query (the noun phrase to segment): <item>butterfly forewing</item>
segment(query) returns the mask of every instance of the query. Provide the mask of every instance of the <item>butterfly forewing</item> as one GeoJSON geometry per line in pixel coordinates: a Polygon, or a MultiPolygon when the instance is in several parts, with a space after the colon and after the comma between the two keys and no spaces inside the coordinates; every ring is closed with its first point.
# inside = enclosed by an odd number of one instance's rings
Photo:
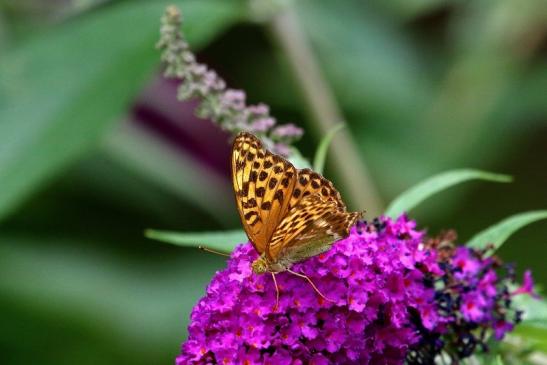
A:
{"type": "Polygon", "coordinates": [[[339,192],[336,190],[331,182],[319,174],[309,169],[298,170],[295,187],[293,190],[289,206],[289,210],[297,206],[305,197],[316,194],[320,195],[323,200],[335,202],[336,206],[341,209],[346,210],[346,206],[342,201],[339,192]]]}
{"type": "Polygon", "coordinates": [[[249,238],[259,253],[267,252],[267,247],[275,229],[279,223],[287,213],[290,197],[296,181],[296,170],[293,165],[283,158],[273,154],[264,149],[260,140],[248,133],[240,133],[235,139],[232,152],[232,174],[233,184],[238,210],[246,232],[249,238]]]}

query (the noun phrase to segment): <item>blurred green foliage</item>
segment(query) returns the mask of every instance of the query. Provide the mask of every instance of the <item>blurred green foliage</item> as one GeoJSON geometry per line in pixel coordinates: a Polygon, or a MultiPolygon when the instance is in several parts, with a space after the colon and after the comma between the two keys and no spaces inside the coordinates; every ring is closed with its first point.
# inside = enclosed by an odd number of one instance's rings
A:
{"type": "MultiPolygon", "coordinates": [[[[190,309],[200,296],[213,273],[224,266],[221,258],[148,240],[142,235],[146,227],[190,232],[239,228],[227,177],[212,172],[188,151],[174,151],[157,139],[131,128],[129,111],[134,100],[159,70],[159,55],[154,49],[159,23],[166,1],[80,1],[0,0],[0,255],[1,358],[3,363],[82,364],[171,363],[183,338],[190,309]]],[[[513,184],[468,184],[429,200],[413,212],[421,226],[436,234],[440,228],[456,228],[464,241],[488,226],[518,212],[545,209],[547,178],[547,64],[545,55],[547,12],[544,0],[509,0],[466,2],[446,0],[381,0],[357,1],[299,0],[292,2],[346,119],[385,201],[424,178],[449,169],[468,167],[504,172],[515,177],[513,184]]],[[[310,131],[315,127],[305,111],[283,54],[274,45],[264,23],[252,20],[246,1],[190,0],[176,2],[184,12],[185,31],[193,48],[235,87],[245,89],[251,102],[266,101],[280,119],[295,121],[310,131]]],[[[506,261],[516,261],[521,269],[531,266],[540,282],[546,283],[547,226],[537,223],[510,237],[499,253],[506,261]]],[[[306,158],[311,157],[317,146],[310,132],[298,146],[306,158]]],[[[328,166],[334,162],[327,159],[326,175],[336,181],[328,166]]]]}
{"type": "Polygon", "coordinates": [[[539,210],[530,212],[520,213],[507,218],[500,222],[478,233],[470,239],[467,243],[468,246],[478,249],[488,249],[489,246],[495,251],[499,249],[512,234],[524,227],[537,221],[547,219],[547,210],[539,210]]]}
{"type": "Polygon", "coordinates": [[[472,180],[481,180],[485,181],[507,183],[512,181],[512,177],[507,175],[498,174],[472,169],[461,169],[444,172],[431,177],[415,185],[399,195],[391,201],[386,209],[385,214],[391,218],[395,219],[404,213],[410,213],[424,201],[438,193],[453,186],[472,180]]]}

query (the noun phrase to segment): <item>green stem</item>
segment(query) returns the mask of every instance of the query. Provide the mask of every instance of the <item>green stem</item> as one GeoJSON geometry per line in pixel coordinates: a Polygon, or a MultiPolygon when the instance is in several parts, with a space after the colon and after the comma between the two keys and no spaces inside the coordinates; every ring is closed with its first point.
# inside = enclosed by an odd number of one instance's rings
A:
{"type": "MultiPolygon", "coordinates": [[[[292,73],[302,94],[310,118],[318,128],[307,128],[320,136],[324,135],[336,125],[345,120],[326,81],[315,58],[309,42],[300,26],[295,10],[288,5],[284,10],[280,11],[270,19],[269,26],[274,39],[283,52],[292,73]]],[[[383,212],[384,205],[369,172],[349,131],[345,129],[338,133],[336,142],[332,146],[333,163],[330,164],[340,178],[349,198],[350,206],[357,210],[365,208],[369,216],[377,216],[383,212]]]]}

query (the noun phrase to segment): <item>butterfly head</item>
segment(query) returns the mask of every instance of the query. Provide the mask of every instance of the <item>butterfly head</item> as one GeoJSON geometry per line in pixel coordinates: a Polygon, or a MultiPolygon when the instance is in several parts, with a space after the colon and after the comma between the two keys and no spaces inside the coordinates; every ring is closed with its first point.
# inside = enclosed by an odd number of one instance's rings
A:
{"type": "Polygon", "coordinates": [[[259,256],[252,264],[252,271],[257,274],[262,274],[268,271],[268,269],[269,265],[264,256],[259,256]]]}

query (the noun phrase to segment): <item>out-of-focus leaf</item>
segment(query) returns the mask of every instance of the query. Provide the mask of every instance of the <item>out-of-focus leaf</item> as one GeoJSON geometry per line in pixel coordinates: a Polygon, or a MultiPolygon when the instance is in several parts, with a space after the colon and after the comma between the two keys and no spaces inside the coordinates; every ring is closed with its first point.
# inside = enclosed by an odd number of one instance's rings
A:
{"type": "MultiPolygon", "coordinates": [[[[110,253],[100,253],[93,242],[77,242],[59,238],[37,237],[13,235],[0,235],[0,289],[2,296],[0,303],[4,306],[14,302],[18,309],[31,315],[29,322],[31,326],[17,333],[17,341],[26,343],[30,335],[39,336],[44,334],[35,333],[37,317],[50,318],[63,333],[70,328],[76,328],[78,334],[90,336],[100,343],[86,350],[92,353],[104,345],[108,348],[104,355],[108,359],[118,361],[106,361],[101,363],[120,363],[151,364],[161,358],[162,364],[175,356],[180,343],[184,338],[191,308],[204,293],[206,285],[216,270],[222,267],[222,262],[213,255],[189,252],[179,256],[173,252],[168,256],[156,261],[152,257],[135,260],[126,256],[122,258],[110,253]]],[[[40,344],[32,350],[41,354],[56,354],[79,360],[83,354],[65,346],[56,339],[47,339],[47,346],[58,346],[50,351],[44,350],[40,344]]],[[[14,341],[2,333],[1,338],[3,346],[14,341]]],[[[66,364],[69,362],[57,360],[48,363],[66,364]]],[[[6,324],[3,319],[3,329],[6,324]]]]}
{"type": "Polygon", "coordinates": [[[468,169],[462,169],[445,172],[427,179],[411,188],[401,194],[391,202],[386,210],[385,214],[390,217],[394,218],[405,212],[409,211],[431,196],[445,189],[460,183],[471,180],[483,180],[495,182],[508,182],[513,181],[511,177],[507,175],[497,174],[478,170],[468,169]]]}
{"type": "Polygon", "coordinates": [[[525,339],[528,343],[532,344],[536,349],[547,352],[547,302],[543,299],[538,299],[534,298],[529,295],[517,295],[512,298],[514,309],[523,310],[522,321],[516,328],[515,334],[525,339]]]}
{"type": "Polygon", "coordinates": [[[423,105],[430,90],[424,66],[421,62],[419,53],[412,49],[410,39],[398,29],[398,25],[383,17],[370,3],[356,0],[338,1],[323,0],[319,1],[302,0],[295,2],[296,8],[309,37],[316,48],[319,59],[334,88],[339,101],[351,112],[360,112],[376,117],[380,120],[398,121],[402,125],[410,122],[409,118],[423,105]]]}
{"type": "Polygon", "coordinates": [[[327,155],[328,149],[333,139],[338,131],[339,131],[346,126],[343,124],[339,124],[332,128],[322,139],[318,147],[314,157],[313,166],[313,170],[321,174],[323,173],[323,171],[327,155]]]}
{"type": "Polygon", "coordinates": [[[291,154],[290,161],[296,168],[301,169],[306,168],[310,168],[311,166],[310,162],[304,157],[301,154],[296,148],[291,148],[291,154]]]}
{"type": "MultiPolygon", "coordinates": [[[[0,218],[5,216],[38,187],[80,156],[101,137],[104,131],[123,113],[134,95],[158,63],[159,53],[153,48],[158,36],[159,19],[166,3],[160,2],[122,2],[74,19],[32,39],[4,54],[0,62],[2,73],[0,81],[0,183],[2,190],[0,197],[0,218]]],[[[241,3],[216,0],[182,1],[181,6],[187,20],[187,34],[194,47],[202,46],[220,31],[240,18],[241,3]]]]}
{"type": "Polygon", "coordinates": [[[521,294],[513,297],[513,301],[514,307],[518,309],[523,310],[523,319],[522,323],[528,326],[542,328],[547,331],[547,302],[543,299],[538,299],[534,298],[529,295],[525,295],[521,294]]]}
{"type": "Polygon", "coordinates": [[[146,237],[160,241],[184,247],[191,247],[196,248],[200,246],[204,246],[215,250],[228,253],[232,252],[236,245],[248,241],[246,234],[241,230],[240,230],[205,232],[175,232],[152,230],[147,230],[145,233],[146,237]]]}
{"type": "Polygon", "coordinates": [[[520,324],[515,328],[514,334],[522,338],[522,340],[526,341],[526,344],[537,350],[544,352],[547,352],[547,328],[532,326],[529,324],[520,324]]]}
{"type": "Polygon", "coordinates": [[[541,211],[535,211],[518,214],[505,219],[502,221],[486,229],[472,237],[469,241],[467,245],[472,248],[483,249],[488,245],[493,245],[495,249],[487,251],[490,255],[501,246],[514,232],[527,225],[543,219],[547,219],[547,210],[543,210],[541,211]]]}
{"type": "Polygon", "coordinates": [[[400,0],[374,0],[375,5],[380,7],[388,11],[392,14],[404,20],[408,20],[430,12],[434,12],[438,8],[445,6],[454,2],[454,0],[416,0],[412,1],[400,0]]]}

